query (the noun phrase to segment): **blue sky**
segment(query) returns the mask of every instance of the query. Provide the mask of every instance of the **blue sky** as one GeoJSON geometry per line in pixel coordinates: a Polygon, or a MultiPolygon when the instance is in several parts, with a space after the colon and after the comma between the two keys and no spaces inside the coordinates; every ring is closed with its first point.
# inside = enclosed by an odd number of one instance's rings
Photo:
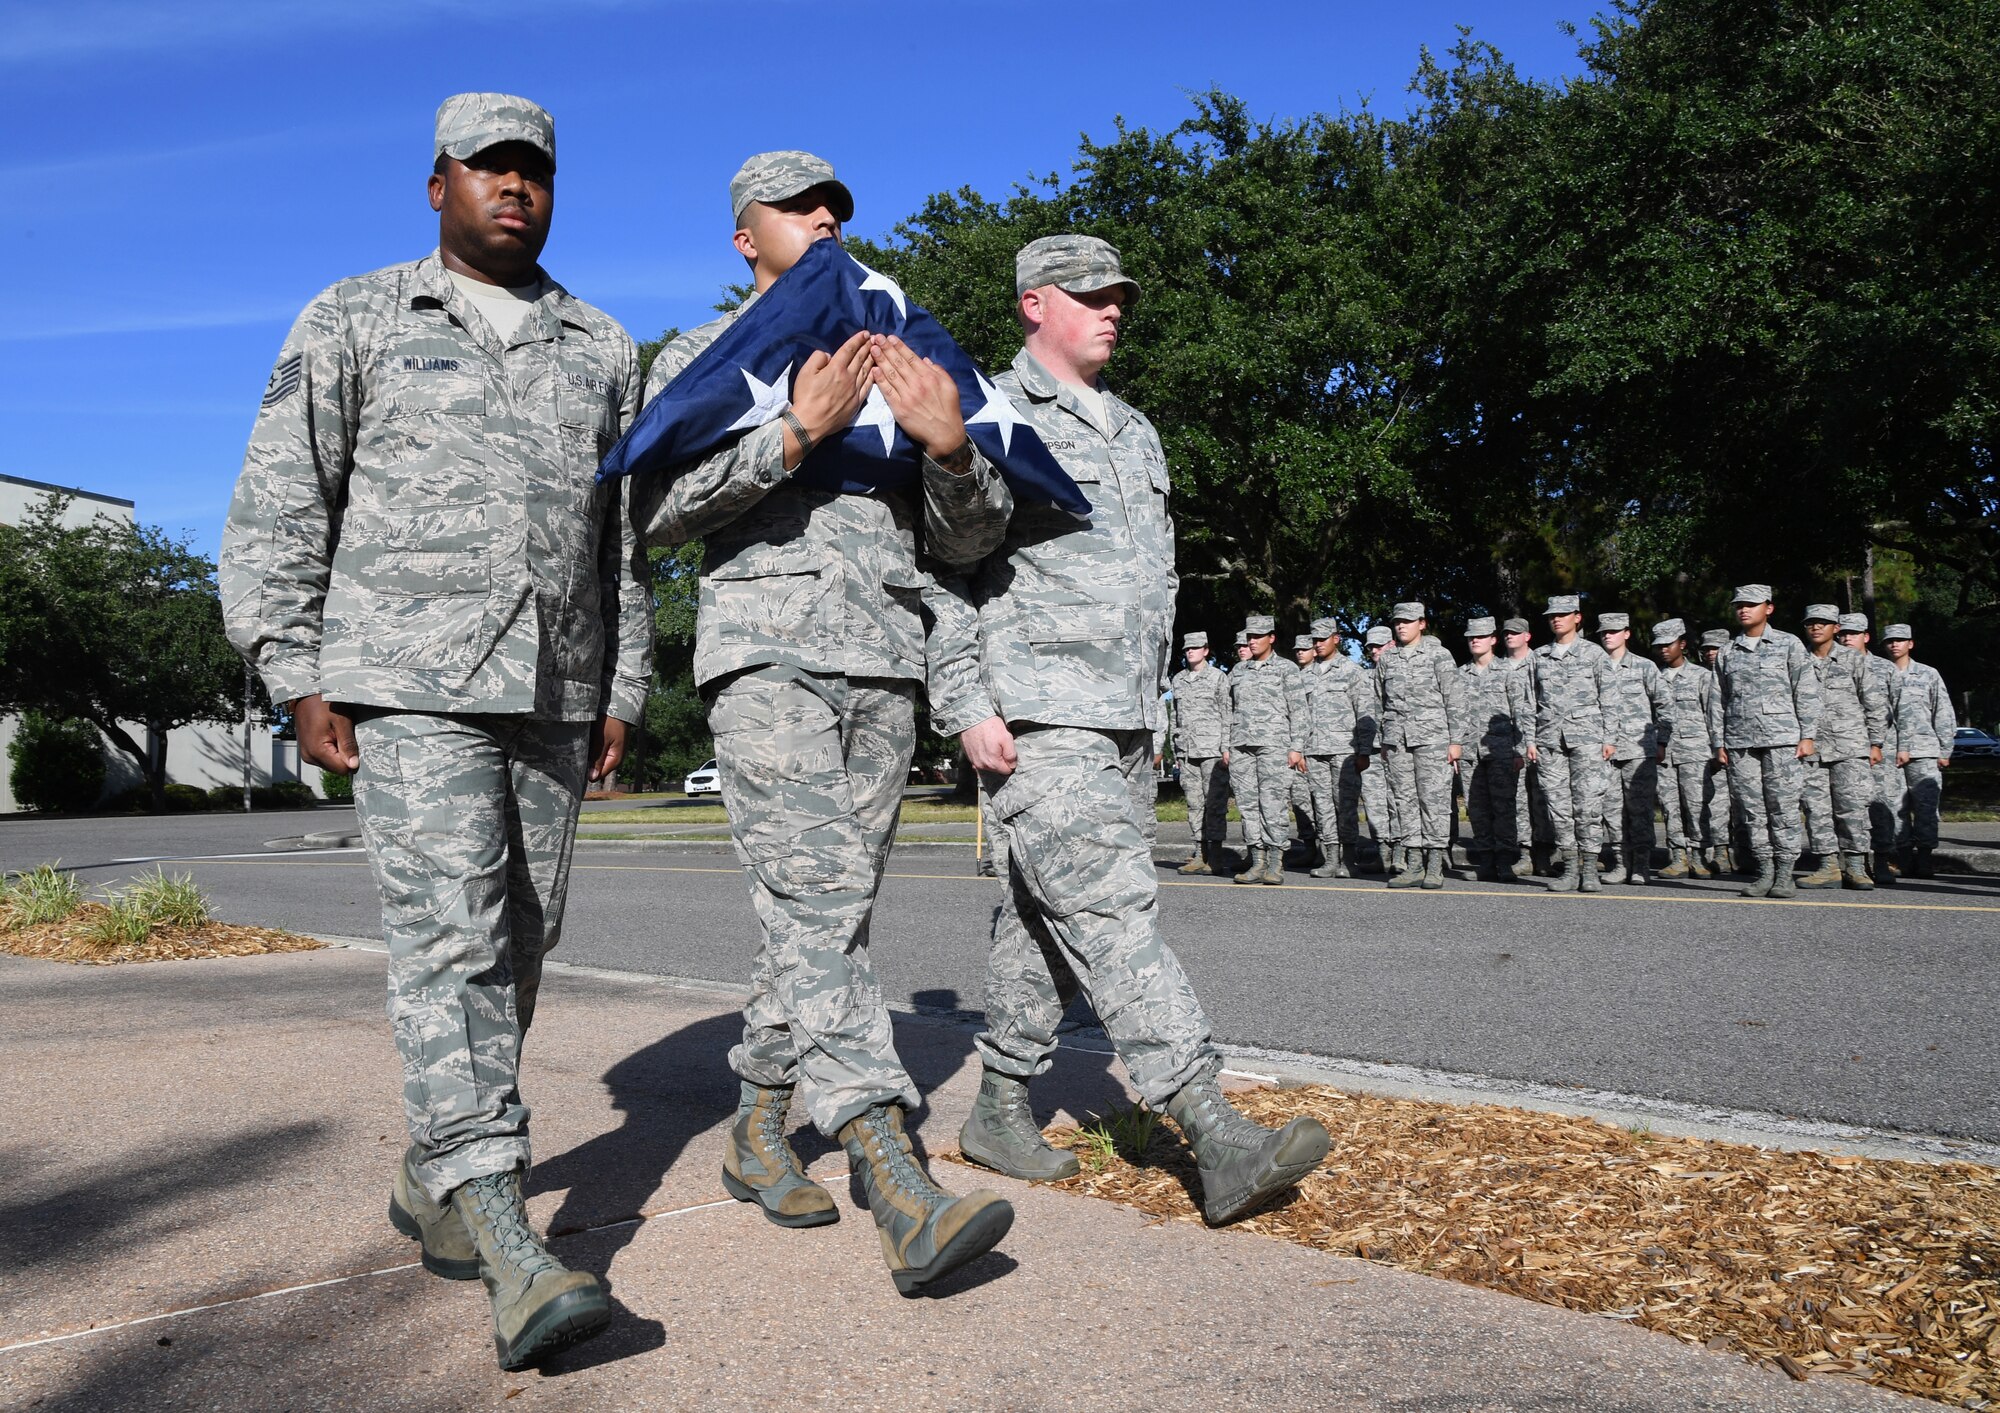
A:
{"type": "Polygon", "coordinates": [[[643,338],[699,321],[742,264],[728,247],[727,178],[748,153],[805,146],[829,158],[858,197],[853,233],[879,236],[933,192],[965,185],[1002,197],[1018,179],[1069,167],[1080,133],[1108,136],[1115,122],[1168,128],[1189,113],[1188,94],[1217,85],[1244,98],[1258,117],[1283,118],[1361,103],[1399,113],[1420,44],[1442,52],[1465,21],[1531,76],[1556,79],[1582,68],[1560,21],[1587,22],[1592,0],[1409,0],[1389,5],[1242,0],[1229,4],[934,0],[842,4],[529,0],[0,0],[0,128],[15,136],[0,166],[0,253],[18,291],[0,328],[0,472],[131,498],[141,520],[184,534],[213,555],[256,403],[292,315],[332,280],[423,254],[435,244],[436,220],[424,201],[432,115],[441,97],[467,88],[521,92],[556,116],[561,177],[548,271],[643,338]]]}

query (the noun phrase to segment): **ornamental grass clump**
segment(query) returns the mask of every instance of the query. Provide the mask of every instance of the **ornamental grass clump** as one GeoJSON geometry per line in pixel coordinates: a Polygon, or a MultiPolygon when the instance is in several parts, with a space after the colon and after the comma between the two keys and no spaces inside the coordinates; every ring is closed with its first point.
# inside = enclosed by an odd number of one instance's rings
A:
{"type": "Polygon", "coordinates": [[[4,930],[65,921],[83,905],[83,892],[75,874],[60,871],[54,864],[44,864],[9,881],[0,880],[0,914],[4,914],[4,930]]]}

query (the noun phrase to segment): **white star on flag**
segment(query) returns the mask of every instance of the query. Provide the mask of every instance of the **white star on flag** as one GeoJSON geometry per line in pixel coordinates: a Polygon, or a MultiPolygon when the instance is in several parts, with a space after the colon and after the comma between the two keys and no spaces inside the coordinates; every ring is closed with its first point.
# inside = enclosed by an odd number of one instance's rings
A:
{"type": "Polygon", "coordinates": [[[726,429],[731,431],[762,426],[777,418],[789,403],[789,387],[791,364],[788,363],[782,373],[770,384],[762,383],[746,369],[738,367],[749,387],[753,405],[726,429]]]}
{"type": "Polygon", "coordinates": [[[1011,433],[1014,427],[1029,425],[1012,401],[983,376],[975,371],[975,378],[985,403],[977,413],[965,419],[967,426],[985,423],[996,424],[1002,437],[1003,454],[1011,454],[1011,433]]]}
{"type": "Polygon", "coordinates": [[[863,292],[873,291],[885,293],[891,298],[898,310],[899,317],[907,319],[907,299],[900,287],[894,280],[856,260],[855,265],[866,273],[866,277],[858,287],[863,292]]]}
{"type": "Polygon", "coordinates": [[[896,426],[893,414],[879,387],[871,387],[868,397],[851,422],[850,427],[872,427],[879,431],[882,439],[885,457],[892,452],[896,426]]]}

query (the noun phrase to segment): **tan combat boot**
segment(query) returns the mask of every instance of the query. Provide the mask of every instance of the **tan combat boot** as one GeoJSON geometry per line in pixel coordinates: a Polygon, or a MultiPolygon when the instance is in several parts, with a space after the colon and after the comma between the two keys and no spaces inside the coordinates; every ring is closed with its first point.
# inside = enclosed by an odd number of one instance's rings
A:
{"type": "Polygon", "coordinates": [[[1014,1214],[1010,1203],[993,1191],[981,1189],[956,1199],[936,1186],[915,1157],[905,1130],[901,1105],[875,1105],[841,1128],[839,1136],[877,1224],[885,1260],[899,1292],[910,1296],[991,1249],[1010,1229],[1014,1214]]]}
{"type": "Polygon", "coordinates": [[[1837,855],[1832,853],[1818,855],[1818,864],[1814,871],[1797,879],[1796,886],[1802,889],[1828,889],[1841,887],[1842,875],[1837,855]]]}
{"type": "Polygon", "coordinates": [[[421,1243],[423,1268],[445,1279],[467,1281],[479,1279],[479,1257],[470,1232],[451,1205],[433,1202],[414,1174],[415,1147],[406,1150],[394,1180],[388,1213],[392,1226],[403,1235],[421,1243]]]}
{"type": "Polygon", "coordinates": [[[1545,882],[1545,887],[1552,892],[1575,892],[1579,890],[1580,882],[1579,851],[1569,848],[1557,850],[1552,859],[1551,866],[1555,871],[1545,882]]]}
{"type": "Polygon", "coordinates": [[[1694,868],[1691,851],[1684,849],[1674,849],[1668,865],[1658,871],[1655,877],[1662,880],[1676,880],[1693,876],[1694,868]]]}
{"type": "Polygon", "coordinates": [[[1264,857],[1267,851],[1260,847],[1248,847],[1248,861],[1244,870],[1236,875],[1232,881],[1237,884],[1255,884],[1262,881],[1265,864],[1264,857]]]}
{"type": "Polygon", "coordinates": [[[1209,859],[1209,845],[1207,841],[1196,840],[1191,855],[1177,870],[1181,875],[1211,875],[1214,871],[1209,859]]]}
{"type": "Polygon", "coordinates": [[[1188,1082],[1167,1101],[1166,1110],[1182,1132],[1194,1154],[1201,1183],[1201,1207],[1206,1221],[1216,1226],[1241,1216],[1270,1196],[1297,1183],[1323,1160],[1330,1149],[1330,1136],[1320,1121],[1310,1117],[1295,1118],[1281,1130],[1266,1129],[1235,1110],[1220,1089],[1214,1068],[1188,1082]]]}
{"type": "Polygon", "coordinates": [[[789,1105],[795,1089],[791,1087],[763,1087],[744,1081],[741,1085],[739,1109],[723,1161],[722,1182],[727,1192],[740,1201],[755,1203],[772,1223],[792,1229],[831,1224],[840,1216],[833,1198],[825,1189],[808,1178],[787,1136],[789,1105]]]}
{"type": "Polygon", "coordinates": [[[1869,873],[1867,854],[1844,854],[1839,855],[1839,865],[1843,887],[1850,890],[1872,891],[1875,885],[1869,873]]]}
{"type": "Polygon", "coordinates": [[[515,1370],[550,1352],[593,1337],[607,1326],[612,1315],[608,1293],[594,1274],[567,1270],[553,1256],[529,1224],[522,1199],[520,1173],[513,1171],[476,1178],[453,1191],[450,1203],[465,1225],[479,1254],[480,1276],[490,1297],[495,1329],[495,1346],[502,1369],[515,1370]]]}

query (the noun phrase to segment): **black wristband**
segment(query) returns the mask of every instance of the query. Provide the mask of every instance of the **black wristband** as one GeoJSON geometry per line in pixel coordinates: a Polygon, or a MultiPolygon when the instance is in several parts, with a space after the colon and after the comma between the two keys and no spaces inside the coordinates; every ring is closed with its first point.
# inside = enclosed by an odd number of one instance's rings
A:
{"type": "Polygon", "coordinates": [[[780,413],[781,418],[792,430],[799,444],[801,462],[810,454],[815,445],[815,441],[793,409],[788,405],[780,413]]]}

